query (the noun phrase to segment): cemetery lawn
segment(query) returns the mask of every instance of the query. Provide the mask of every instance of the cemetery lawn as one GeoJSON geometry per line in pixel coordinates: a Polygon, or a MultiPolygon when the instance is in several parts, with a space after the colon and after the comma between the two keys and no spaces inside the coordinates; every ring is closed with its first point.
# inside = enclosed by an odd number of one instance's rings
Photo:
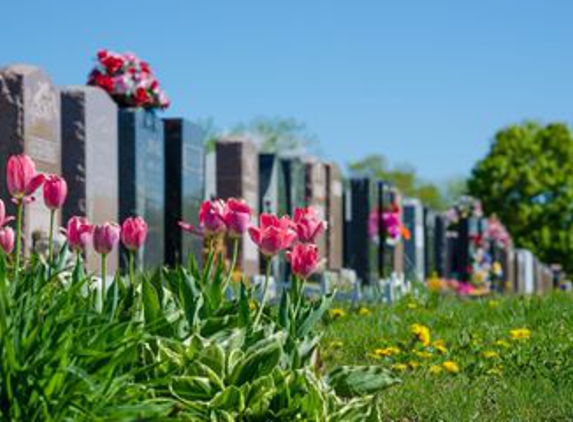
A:
{"type": "Polygon", "coordinates": [[[391,369],[403,381],[381,393],[380,408],[384,420],[416,421],[423,420],[466,421],[536,420],[570,420],[573,416],[573,294],[559,292],[546,296],[525,297],[509,296],[482,299],[462,299],[426,294],[419,298],[407,297],[393,305],[366,305],[356,308],[334,305],[325,324],[321,352],[322,364],[328,368],[346,364],[379,364],[391,369]]]}

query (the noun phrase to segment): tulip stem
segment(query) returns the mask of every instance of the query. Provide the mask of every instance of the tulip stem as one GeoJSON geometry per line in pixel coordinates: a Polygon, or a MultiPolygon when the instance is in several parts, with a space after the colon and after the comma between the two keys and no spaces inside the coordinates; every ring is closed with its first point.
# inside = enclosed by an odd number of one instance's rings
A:
{"type": "Polygon", "coordinates": [[[55,216],[55,210],[51,210],[50,213],[50,222],[49,231],[48,238],[49,236],[48,243],[48,253],[47,257],[48,269],[48,279],[52,278],[51,277],[51,272],[53,257],[52,258],[53,250],[53,231],[55,216]]]}
{"type": "Polygon", "coordinates": [[[135,252],[130,250],[129,255],[129,267],[130,279],[133,287],[135,287],[135,252]]]}
{"type": "Polygon", "coordinates": [[[256,328],[262,316],[263,311],[266,304],[267,296],[268,285],[270,277],[272,260],[272,257],[267,257],[266,269],[266,273],[264,282],[263,287],[263,295],[261,300],[260,307],[256,316],[253,326],[256,328]]]}
{"type": "Polygon", "coordinates": [[[297,295],[297,302],[295,310],[295,317],[297,316],[301,306],[304,294],[304,289],[306,281],[306,279],[304,278],[300,279],[296,276],[295,276],[298,282],[297,283],[297,290],[298,288],[297,295]]]}
{"type": "Polygon", "coordinates": [[[22,228],[23,206],[23,201],[21,198],[17,203],[17,220],[16,243],[15,255],[14,274],[14,279],[16,280],[18,279],[20,262],[20,257],[22,245],[21,239],[22,237],[22,228]]]}
{"type": "Polygon", "coordinates": [[[234,238],[233,252],[231,264],[229,268],[229,271],[227,275],[226,285],[229,285],[228,284],[232,277],[235,269],[238,257],[240,241],[241,240],[240,238],[236,238],[235,240],[234,238]]]}
{"type": "Polygon", "coordinates": [[[101,277],[102,281],[101,290],[101,299],[102,313],[104,309],[104,305],[106,290],[106,281],[107,277],[106,270],[106,264],[107,254],[102,254],[101,257],[101,277]]]}

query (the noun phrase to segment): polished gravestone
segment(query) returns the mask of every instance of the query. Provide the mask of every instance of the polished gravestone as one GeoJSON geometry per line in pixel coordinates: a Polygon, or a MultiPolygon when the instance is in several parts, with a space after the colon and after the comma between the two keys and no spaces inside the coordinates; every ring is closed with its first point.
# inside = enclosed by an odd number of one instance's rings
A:
{"type": "MultiPolygon", "coordinates": [[[[252,207],[252,222],[257,225],[258,215],[259,190],[258,186],[259,172],[258,163],[259,165],[257,146],[246,138],[226,138],[216,142],[216,196],[222,199],[227,199],[231,197],[242,198],[252,207]]],[[[248,235],[242,237],[238,262],[238,267],[244,276],[252,276],[259,273],[259,256],[257,248],[248,235]]]]}
{"type": "MultiPolygon", "coordinates": [[[[165,164],[164,155],[165,151],[163,121],[151,112],[140,109],[121,109],[119,113],[119,173],[120,217],[122,221],[126,218],[132,216],[141,216],[146,220],[149,230],[145,248],[138,253],[138,259],[145,267],[150,269],[163,264],[164,256],[165,219],[164,215],[165,203],[165,164]]],[[[127,261],[124,253],[121,264],[126,265],[127,261]]]]}
{"type": "Polygon", "coordinates": [[[437,267],[436,244],[436,213],[427,207],[424,207],[424,212],[423,216],[424,222],[423,228],[424,244],[424,270],[426,278],[438,275],[437,267]]]}
{"type": "Polygon", "coordinates": [[[204,131],[198,126],[184,119],[176,118],[164,119],[165,141],[165,196],[166,200],[165,213],[165,262],[170,265],[185,264],[191,253],[197,262],[201,265],[203,254],[203,240],[199,237],[183,233],[178,223],[182,220],[198,226],[198,216],[200,207],[204,197],[204,174],[205,170],[204,139],[204,131]]]}
{"type": "MultiPolygon", "coordinates": [[[[259,156],[259,209],[261,213],[266,213],[275,214],[281,216],[287,214],[287,190],[285,184],[284,175],[280,168],[281,163],[277,155],[269,153],[261,153],[259,156]]],[[[278,280],[285,281],[288,279],[288,270],[286,260],[274,260],[272,272],[274,277],[278,280]]],[[[260,271],[264,274],[264,260],[260,260],[260,271]]]]}
{"type": "Polygon", "coordinates": [[[328,229],[326,233],[327,252],[326,256],[327,260],[327,269],[334,271],[342,270],[343,260],[343,225],[344,221],[343,216],[343,187],[342,176],[337,166],[333,163],[326,163],[326,169],[327,189],[326,210],[328,229]]]}
{"type": "Polygon", "coordinates": [[[354,270],[362,284],[369,285],[375,285],[380,278],[379,253],[379,246],[380,240],[379,236],[371,236],[369,229],[369,223],[372,213],[379,213],[379,204],[378,187],[370,178],[353,178],[348,181],[344,196],[345,209],[344,214],[344,267],[354,270]]]}
{"type": "MultiPolygon", "coordinates": [[[[117,106],[107,93],[99,88],[84,86],[62,87],[61,94],[62,120],[62,174],[66,178],[69,189],[68,197],[63,210],[64,222],[73,216],[86,216],[92,224],[101,224],[108,221],[117,221],[119,216],[118,167],[118,123],[117,106]]],[[[99,269],[100,262],[94,250],[89,248],[87,254],[87,262],[90,270],[95,271],[99,269]]],[[[118,264],[118,253],[115,251],[108,256],[107,266],[108,274],[114,274],[118,264]]]]}
{"type": "MultiPolygon", "coordinates": [[[[39,172],[57,174],[61,174],[61,150],[60,95],[48,76],[39,68],[27,65],[12,65],[0,69],[0,177],[5,181],[7,159],[12,155],[26,153],[33,159],[39,172]]],[[[27,206],[24,217],[24,231],[26,245],[30,246],[33,232],[43,238],[49,229],[50,213],[40,199],[27,206]]],[[[15,215],[15,206],[10,202],[6,183],[0,183],[0,197],[4,200],[11,215],[15,215]]],[[[58,226],[60,222],[58,213],[58,226]]]]}
{"type": "Polygon", "coordinates": [[[284,156],[280,158],[281,165],[280,168],[283,174],[287,195],[287,214],[292,216],[296,208],[304,206],[305,202],[306,189],[305,182],[305,169],[304,164],[299,157],[286,157],[284,156]]]}
{"type": "Polygon", "coordinates": [[[403,213],[404,219],[403,223],[410,232],[410,239],[404,242],[404,266],[406,277],[410,280],[424,281],[425,277],[425,261],[424,250],[425,246],[424,239],[424,210],[420,200],[409,198],[403,201],[403,213]]]}
{"type": "MultiPolygon", "coordinates": [[[[326,172],[326,168],[322,162],[315,160],[309,160],[305,162],[305,198],[304,205],[313,207],[321,221],[326,219],[327,181],[326,172]]],[[[327,242],[327,238],[325,232],[315,240],[321,257],[327,257],[327,250],[326,246],[327,242]]]]}

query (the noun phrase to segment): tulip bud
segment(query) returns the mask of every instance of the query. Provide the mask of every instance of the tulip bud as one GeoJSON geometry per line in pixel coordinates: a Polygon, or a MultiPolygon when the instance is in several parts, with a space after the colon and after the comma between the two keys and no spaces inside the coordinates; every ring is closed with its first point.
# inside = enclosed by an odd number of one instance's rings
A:
{"type": "Polygon", "coordinates": [[[267,256],[271,256],[275,255],[282,250],[288,249],[296,239],[297,237],[292,220],[288,217],[284,216],[279,219],[276,215],[264,214],[260,215],[259,227],[249,227],[249,234],[254,243],[257,245],[262,253],[267,256]]]}
{"type": "Polygon", "coordinates": [[[98,254],[106,255],[112,251],[119,241],[121,228],[118,224],[109,222],[102,225],[95,226],[93,234],[93,242],[94,248],[98,254]]]}
{"type": "Polygon", "coordinates": [[[68,221],[67,228],[67,239],[70,249],[76,252],[83,252],[91,240],[93,234],[94,228],[85,217],[74,216],[68,221]]]}
{"type": "Polygon", "coordinates": [[[9,227],[2,227],[0,230],[0,247],[6,255],[13,253],[15,237],[13,229],[9,227]]]}
{"type": "Polygon", "coordinates": [[[308,207],[304,208],[299,208],[295,209],[294,218],[294,222],[296,226],[298,241],[304,243],[315,243],[317,237],[324,232],[327,226],[326,222],[320,219],[316,211],[313,207],[308,207]]]}
{"type": "Polygon", "coordinates": [[[230,237],[237,238],[241,237],[247,230],[251,216],[251,210],[249,206],[245,201],[231,198],[226,203],[223,217],[230,237]]]}
{"type": "Polygon", "coordinates": [[[123,222],[121,230],[121,239],[124,246],[131,251],[136,251],[144,245],[147,236],[148,228],[147,224],[143,218],[139,217],[130,217],[123,222]]]}
{"type": "Polygon", "coordinates": [[[46,178],[44,182],[43,189],[44,201],[47,208],[54,210],[61,208],[64,203],[66,199],[68,190],[67,185],[65,179],[59,176],[55,175],[51,175],[46,178]]]}
{"type": "Polygon", "coordinates": [[[293,273],[298,276],[305,279],[315,272],[319,264],[319,255],[317,245],[299,243],[294,246],[293,250],[287,253],[287,259],[291,264],[293,273]]]}
{"type": "Polygon", "coordinates": [[[20,200],[32,195],[41,185],[44,180],[44,176],[41,174],[37,174],[34,162],[30,157],[24,154],[10,156],[7,165],[7,182],[9,191],[13,198],[20,200]]]}
{"type": "Polygon", "coordinates": [[[225,203],[220,200],[216,200],[212,201],[204,201],[201,206],[199,213],[199,219],[201,227],[206,235],[213,235],[224,232],[226,228],[223,216],[225,207],[225,203]]]}

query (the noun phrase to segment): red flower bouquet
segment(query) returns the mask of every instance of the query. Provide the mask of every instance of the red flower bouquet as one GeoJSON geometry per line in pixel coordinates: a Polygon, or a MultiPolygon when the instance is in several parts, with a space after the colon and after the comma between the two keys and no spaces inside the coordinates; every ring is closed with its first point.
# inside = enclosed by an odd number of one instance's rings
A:
{"type": "Polygon", "coordinates": [[[147,63],[132,53],[119,54],[108,50],[100,50],[97,54],[97,64],[90,73],[88,79],[88,85],[97,86],[105,90],[117,103],[121,107],[139,107],[147,109],[166,109],[170,103],[166,95],[159,87],[159,83],[147,63]]]}

